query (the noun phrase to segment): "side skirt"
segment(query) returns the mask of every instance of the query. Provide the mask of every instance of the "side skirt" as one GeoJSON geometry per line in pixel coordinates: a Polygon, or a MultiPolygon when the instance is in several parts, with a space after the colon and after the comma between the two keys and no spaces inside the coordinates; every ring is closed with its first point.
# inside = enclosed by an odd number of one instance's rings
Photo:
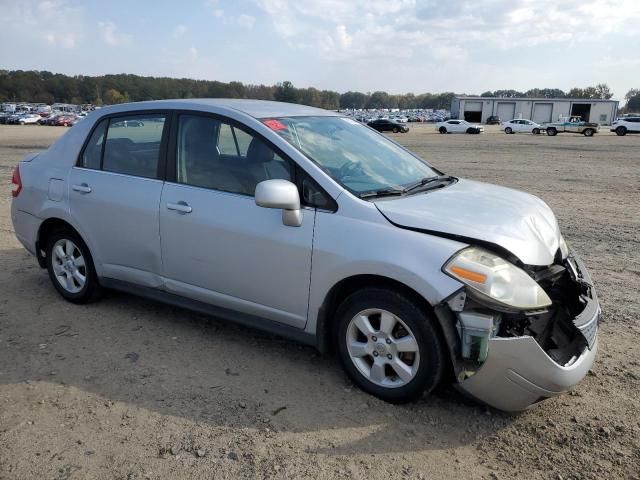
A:
{"type": "Polygon", "coordinates": [[[102,277],[99,282],[103,287],[124,292],[208,315],[247,327],[252,328],[290,339],[311,346],[317,347],[317,340],[315,335],[307,333],[303,330],[267,319],[217,306],[180,296],[150,287],[141,286],[124,281],[102,277]]]}

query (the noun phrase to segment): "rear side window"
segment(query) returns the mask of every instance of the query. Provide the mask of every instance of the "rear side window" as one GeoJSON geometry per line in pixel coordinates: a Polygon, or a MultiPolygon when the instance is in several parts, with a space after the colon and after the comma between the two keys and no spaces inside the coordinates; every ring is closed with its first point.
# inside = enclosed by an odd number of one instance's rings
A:
{"type": "Polygon", "coordinates": [[[155,178],[157,174],[161,144],[166,117],[164,114],[150,114],[148,115],[136,115],[111,118],[107,132],[102,164],[102,169],[111,172],[143,177],[155,178]]]}
{"type": "Polygon", "coordinates": [[[101,169],[101,164],[102,148],[105,134],[108,122],[106,119],[99,123],[99,124],[95,129],[84,150],[81,162],[81,166],[92,169],[101,169]]]}

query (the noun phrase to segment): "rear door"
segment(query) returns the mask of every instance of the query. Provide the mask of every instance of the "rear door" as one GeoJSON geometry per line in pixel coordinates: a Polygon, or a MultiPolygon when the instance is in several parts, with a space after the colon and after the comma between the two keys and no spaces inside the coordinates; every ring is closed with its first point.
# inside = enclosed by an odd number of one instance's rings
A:
{"type": "Polygon", "coordinates": [[[301,328],[305,325],[307,315],[315,209],[303,209],[303,221],[301,227],[290,227],[283,224],[281,210],[262,208],[255,205],[254,192],[258,182],[269,179],[295,180],[295,165],[276,152],[270,144],[245,127],[221,117],[185,113],[177,116],[176,132],[172,136],[167,182],[162,193],[160,212],[160,229],[162,244],[163,270],[167,289],[171,292],[222,307],[301,328]]]}
{"type": "Polygon", "coordinates": [[[75,167],[71,169],[69,181],[70,187],[69,198],[71,215],[82,230],[96,262],[102,265],[103,276],[147,286],[161,287],[161,257],[159,233],[159,206],[163,183],[161,173],[168,131],[165,127],[167,115],[161,112],[118,116],[102,120],[94,129],[75,167]]]}

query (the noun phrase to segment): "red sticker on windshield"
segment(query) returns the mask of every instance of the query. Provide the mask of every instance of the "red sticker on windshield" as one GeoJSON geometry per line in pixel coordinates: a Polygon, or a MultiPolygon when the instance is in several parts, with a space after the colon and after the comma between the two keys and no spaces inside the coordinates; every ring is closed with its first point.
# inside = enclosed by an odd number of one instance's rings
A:
{"type": "Polygon", "coordinates": [[[263,120],[263,123],[268,127],[275,131],[286,129],[287,129],[287,126],[278,120],[274,119],[270,119],[266,120],[263,120]]]}

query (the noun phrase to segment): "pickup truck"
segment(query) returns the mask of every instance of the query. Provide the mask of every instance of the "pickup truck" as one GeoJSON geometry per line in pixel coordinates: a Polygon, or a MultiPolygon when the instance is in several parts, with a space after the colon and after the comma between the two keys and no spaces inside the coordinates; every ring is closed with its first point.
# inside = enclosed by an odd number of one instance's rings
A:
{"type": "Polygon", "coordinates": [[[579,117],[571,117],[567,118],[561,118],[558,122],[554,122],[546,124],[546,131],[548,136],[554,136],[561,132],[565,132],[582,134],[588,137],[593,136],[600,128],[599,124],[595,123],[585,122],[579,117]]]}

